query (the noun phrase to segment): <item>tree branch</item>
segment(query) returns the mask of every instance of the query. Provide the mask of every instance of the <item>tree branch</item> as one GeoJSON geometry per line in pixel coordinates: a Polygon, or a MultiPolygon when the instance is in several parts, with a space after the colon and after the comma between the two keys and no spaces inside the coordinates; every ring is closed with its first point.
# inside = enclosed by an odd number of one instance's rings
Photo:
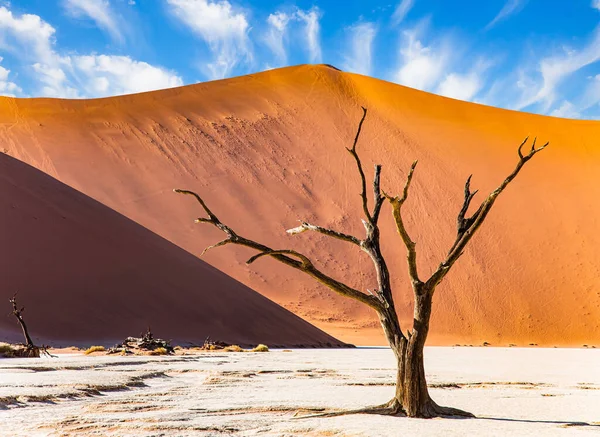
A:
{"type": "Polygon", "coordinates": [[[320,233],[324,235],[354,244],[360,246],[361,244],[361,240],[351,235],[346,234],[319,226],[310,224],[305,222],[301,222],[301,225],[295,228],[289,229],[285,232],[291,235],[296,235],[308,231],[312,231],[320,233]]]}
{"type": "Polygon", "coordinates": [[[274,259],[288,266],[307,274],[340,295],[357,300],[369,306],[378,311],[381,311],[381,304],[376,297],[366,294],[330,277],[316,268],[309,258],[293,250],[275,250],[267,246],[249,239],[240,236],[236,233],[228,226],[222,223],[214,213],[208,208],[206,204],[200,196],[192,191],[176,189],[174,192],[193,196],[201,205],[210,218],[200,218],[195,221],[198,223],[205,223],[213,225],[225,233],[228,237],[220,242],[207,248],[203,253],[213,247],[217,247],[229,244],[234,244],[251,248],[261,252],[248,260],[246,264],[251,264],[260,257],[268,255],[274,259]],[[299,260],[292,258],[289,255],[299,258],[299,260]]]}
{"type": "Polygon", "coordinates": [[[370,223],[373,220],[368,207],[368,202],[366,190],[366,180],[365,176],[360,159],[356,151],[356,147],[359,139],[362,128],[362,126],[367,114],[367,109],[362,106],[363,114],[359,124],[352,148],[345,148],[354,158],[356,162],[357,166],[361,179],[361,196],[364,215],[370,223]]]}
{"type": "Polygon", "coordinates": [[[517,176],[526,162],[530,160],[533,156],[548,146],[549,142],[546,142],[543,146],[536,148],[536,139],[534,139],[530,151],[527,155],[523,155],[522,149],[528,140],[528,136],[520,145],[518,149],[519,160],[515,168],[495,190],[490,193],[471,217],[464,218],[473,197],[477,191],[470,193],[470,184],[471,176],[469,176],[465,185],[465,200],[457,218],[457,237],[446,258],[427,282],[428,288],[433,290],[437,284],[441,282],[451,267],[463,253],[465,247],[482,224],[495,202],[497,198],[504,190],[517,176]]]}
{"type": "Polygon", "coordinates": [[[384,204],[385,198],[382,194],[380,186],[380,178],[382,166],[378,164],[375,166],[373,186],[374,204],[372,221],[375,225],[378,221],[382,205],[384,204]]]}
{"type": "Polygon", "coordinates": [[[414,161],[409,171],[401,197],[392,197],[383,192],[384,195],[391,204],[393,209],[393,216],[395,220],[398,232],[400,235],[407,249],[407,259],[410,277],[414,287],[417,287],[421,282],[418,275],[415,244],[410,237],[403,221],[401,210],[404,203],[408,197],[409,190],[412,180],[415,168],[416,168],[418,161],[414,161]]]}
{"type": "Polygon", "coordinates": [[[310,259],[296,251],[292,250],[270,250],[272,251],[267,251],[259,253],[251,257],[246,263],[248,265],[252,264],[256,260],[264,256],[272,256],[285,254],[294,256],[300,259],[304,268],[310,268],[314,267],[310,259]]]}

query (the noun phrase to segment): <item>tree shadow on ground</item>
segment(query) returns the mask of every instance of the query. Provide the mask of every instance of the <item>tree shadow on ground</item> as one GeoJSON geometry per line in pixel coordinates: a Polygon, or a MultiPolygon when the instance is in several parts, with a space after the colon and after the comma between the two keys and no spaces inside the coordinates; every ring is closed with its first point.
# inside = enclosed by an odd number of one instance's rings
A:
{"type": "Polygon", "coordinates": [[[547,424],[552,424],[559,425],[562,427],[593,427],[600,428],[600,422],[598,423],[594,422],[592,423],[577,421],[570,421],[548,420],[522,419],[504,418],[494,417],[478,416],[473,419],[482,420],[504,421],[507,422],[532,423],[547,424]]]}

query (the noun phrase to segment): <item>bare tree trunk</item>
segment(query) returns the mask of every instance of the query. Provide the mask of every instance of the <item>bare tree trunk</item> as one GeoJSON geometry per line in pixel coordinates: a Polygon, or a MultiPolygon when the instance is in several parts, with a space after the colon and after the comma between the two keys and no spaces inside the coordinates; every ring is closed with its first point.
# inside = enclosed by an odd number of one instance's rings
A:
{"type": "Polygon", "coordinates": [[[471,413],[456,409],[438,406],[430,397],[427,385],[424,367],[424,348],[428,333],[432,307],[432,291],[415,293],[415,302],[413,328],[407,337],[402,335],[396,312],[392,309],[380,314],[380,320],[388,341],[396,358],[397,366],[396,388],[394,398],[384,406],[392,414],[404,414],[410,417],[417,417],[426,418],[442,416],[459,416],[474,417],[471,413]]]}

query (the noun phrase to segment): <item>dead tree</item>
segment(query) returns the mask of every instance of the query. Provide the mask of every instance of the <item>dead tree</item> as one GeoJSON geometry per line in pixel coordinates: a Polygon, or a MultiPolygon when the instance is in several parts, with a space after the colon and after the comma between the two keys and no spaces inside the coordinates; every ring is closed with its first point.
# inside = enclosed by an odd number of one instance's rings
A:
{"type": "Polygon", "coordinates": [[[16,299],[16,292],[9,301],[12,306],[12,313],[17,319],[21,327],[23,334],[25,338],[25,344],[26,348],[31,350],[36,349],[36,347],[33,342],[29,334],[28,329],[22,315],[26,308],[24,307],[19,308],[16,299]]]}
{"type": "Polygon", "coordinates": [[[335,279],[318,269],[308,257],[294,250],[286,249],[275,249],[241,236],[217,217],[198,194],[185,190],[175,190],[175,192],[193,196],[201,205],[207,216],[196,219],[196,223],[206,223],[216,227],[226,234],[226,238],[204,250],[203,254],[210,249],[230,244],[248,247],[258,252],[247,261],[248,265],[266,256],[308,275],[338,294],[359,301],[373,309],[377,314],[391,348],[397,360],[397,375],[395,396],[388,403],[375,407],[335,414],[364,413],[399,415],[428,418],[440,416],[473,416],[467,412],[452,408],[439,406],[430,397],[425,377],[423,353],[429,329],[433,296],[436,288],[463,253],[466,246],[482,224],[498,197],[532,157],[546,147],[547,143],[537,149],[535,139],[529,152],[524,154],[522,150],[529,138],[524,139],[518,149],[518,162],[515,168],[499,186],[491,192],[471,216],[466,215],[477,191],[470,190],[471,176],[467,179],[464,190],[464,201],[457,218],[457,236],[446,257],[428,279],[421,279],[418,273],[416,247],[407,230],[402,215],[402,207],[407,199],[417,161],[413,163],[408,173],[402,193],[398,196],[387,195],[380,187],[381,165],[375,165],[373,185],[373,206],[369,208],[366,179],[362,164],[356,149],[367,111],[364,107],[363,112],[352,147],[347,149],[354,159],[360,176],[362,208],[365,217],[362,221],[366,232],[365,238],[360,238],[303,221],[300,226],[286,231],[291,235],[311,231],[352,244],[369,255],[376,271],[377,287],[374,291],[362,292],[335,279]],[[386,200],[391,204],[396,226],[407,251],[408,271],[414,295],[414,319],[412,328],[404,335],[395,309],[389,270],[380,248],[380,232],[378,223],[382,207],[386,200]]]}

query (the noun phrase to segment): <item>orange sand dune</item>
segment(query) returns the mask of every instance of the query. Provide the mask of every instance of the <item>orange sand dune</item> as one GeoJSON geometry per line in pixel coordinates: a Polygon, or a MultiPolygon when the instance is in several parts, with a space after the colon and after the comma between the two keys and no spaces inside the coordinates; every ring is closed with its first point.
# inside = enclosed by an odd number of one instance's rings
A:
{"type": "MultiPolygon", "coordinates": [[[[33,165],[116,210],[194,254],[223,237],[215,230],[191,222],[201,211],[192,199],[172,194],[174,187],[200,191],[217,214],[243,235],[283,248],[292,246],[313,257],[323,269],[363,290],[374,287],[372,267],[366,256],[339,242],[307,234],[291,237],[284,233],[301,219],[361,235],[359,181],[352,158],[343,150],[352,143],[362,104],[370,109],[359,148],[370,177],[373,163],[383,163],[383,188],[391,192],[401,189],[406,171],[414,158],[420,161],[405,210],[408,227],[417,245],[422,276],[434,269],[452,243],[465,178],[473,172],[473,185],[484,193],[494,188],[516,164],[516,147],[526,135],[537,135],[552,145],[535,158],[503,195],[468,250],[436,293],[430,344],[473,343],[563,345],[600,344],[600,122],[567,120],[514,112],[448,99],[362,76],[340,72],[325,66],[296,66],[232,79],[143,94],[85,101],[4,98],[0,102],[0,146],[8,154],[33,165]]],[[[264,258],[249,268],[243,264],[252,252],[227,246],[206,254],[205,261],[347,342],[383,344],[374,314],[359,304],[338,297],[299,274],[264,258]]],[[[398,308],[406,329],[411,318],[411,293],[406,277],[405,253],[386,205],[382,221],[385,250],[393,275],[398,308]]]]}
{"type": "MultiPolygon", "coordinates": [[[[34,337],[40,342],[50,341],[54,344],[114,343],[131,335],[135,336],[151,325],[154,334],[180,342],[202,343],[207,336],[228,342],[249,345],[261,343],[284,346],[304,345],[313,346],[340,345],[338,341],[296,316],[178,247],[98,202],[27,165],[5,155],[0,155],[0,208],[2,215],[0,269],[1,284],[0,298],[4,314],[8,313],[8,299],[16,289],[20,291],[19,301],[26,306],[25,318],[34,337]]],[[[23,340],[16,320],[12,317],[0,317],[0,340],[23,340]]]]}

